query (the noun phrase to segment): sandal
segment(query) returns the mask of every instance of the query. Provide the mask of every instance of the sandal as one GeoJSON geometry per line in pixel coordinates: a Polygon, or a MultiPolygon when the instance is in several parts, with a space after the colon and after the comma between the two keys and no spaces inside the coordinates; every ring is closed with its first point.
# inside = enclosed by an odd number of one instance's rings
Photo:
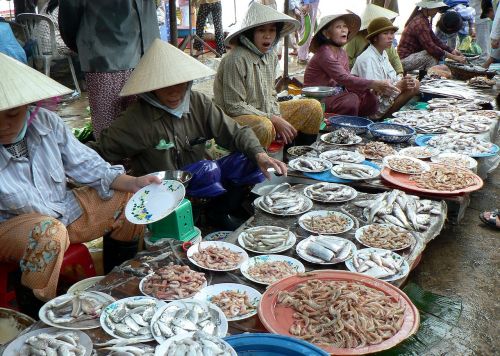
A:
{"type": "Polygon", "coordinates": [[[482,222],[489,226],[494,228],[500,230],[500,226],[497,225],[497,217],[500,216],[500,209],[496,209],[492,211],[491,211],[489,215],[489,218],[487,218],[483,215],[487,212],[483,212],[479,214],[479,218],[480,218],[482,222]]]}

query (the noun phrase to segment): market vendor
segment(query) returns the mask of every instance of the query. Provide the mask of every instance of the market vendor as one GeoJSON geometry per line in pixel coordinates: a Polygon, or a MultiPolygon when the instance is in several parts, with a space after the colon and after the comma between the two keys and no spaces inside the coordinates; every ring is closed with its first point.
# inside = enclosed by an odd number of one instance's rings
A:
{"type": "MultiPolygon", "coordinates": [[[[368,33],[367,30],[368,26],[373,19],[380,17],[384,17],[388,18],[393,22],[398,15],[398,13],[373,4],[367,4],[361,18],[361,26],[359,32],[346,44],[344,48],[346,51],[349,58],[349,67],[352,69],[357,58],[368,48],[370,44],[366,37],[368,33]]],[[[396,49],[393,44],[390,48],[386,49],[387,56],[392,66],[398,75],[403,75],[403,67],[396,49]]]]}
{"type": "Polygon", "coordinates": [[[308,145],[315,143],[323,117],[322,109],[320,103],[313,99],[294,100],[278,103],[274,86],[279,62],[275,47],[281,38],[295,31],[300,26],[298,21],[271,8],[254,2],[249,8],[241,24],[240,28],[228,35],[225,41],[227,46],[233,47],[229,53],[221,60],[214,83],[214,100],[224,111],[228,115],[240,124],[252,128],[263,147],[268,148],[273,141],[278,137],[287,144],[308,145]]]}
{"type": "Polygon", "coordinates": [[[384,118],[399,110],[404,105],[413,97],[419,94],[419,81],[408,75],[404,77],[397,74],[390,62],[386,50],[392,47],[395,33],[398,29],[390,20],[384,17],[379,17],[370,22],[366,38],[370,42],[370,46],[357,58],[352,71],[353,74],[363,78],[374,80],[389,80],[400,90],[391,95],[377,95],[378,103],[378,111],[371,117],[377,119],[384,118]]]}
{"type": "Polygon", "coordinates": [[[304,78],[304,86],[329,86],[335,88],[335,94],[324,99],[326,106],[326,111],[337,114],[368,116],[376,114],[378,106],[376,93],[390,95],[398,89],[387,80],[373,80],[357,77],[350,73],[347,53],[342,47],[355,36],[360,27],[360,17],[351,13],[326,16],[322,18],[311,43],[311,50],[314,54],[306,68],[304,78]]]}
{"type": "Polygon", "coordinates": [[[452,48],[441,42],[432,29],[432,18],[443,8],[448,6],[444,2],[437,0],[428,0],[417,3],[415,9],[406,23],[398,47],[398,53],[406,73],[415,70],[426,70],[435,65],[441,60],[448,58],[465,64],[465,57],[457,50],[452,48]]]}
{"type": "Polygon", "coordinates": [[[175,47],[157,39],[143,57],[124,87],[120,95],[138,95],[139,100],[124,112],[106,129],[102,131],[99,142],[92,146],[107,160],[114,162],[129,158],[133,174],[138,175],[160,171],[184,169],[194,173],[187,192],[191,197],[202,198],[212,198],[228,191],[224,196],[228,201],[218,200],[219,208],[208,211],[219,214],[211,219],[220,221],[220,226],[234,226],[227,221],[231,219],[228,215],[234,206],[241,208],[241,189],[238,184],[246,185],[262,181],[257,176],[254,181],[250,181],[244,176],[253,176],[256,170],[269,177],[268,169],[272,168],[279,174],[286,174],[286,164],[268,156],[265,152],[251,128],[239,125],[229,117],[207,96],[191,89],[193,81],[214,74],[212,70],[175,47]],[[227,159],[216,167],[212,161],[205,161],[205,141],[212,140],[229,151],[241,153],[240,158],[227,159]],[[224,185],[224,191],[221,186],[226,176],[230,182],[224,185]],[[233,182],[237,186],[229,186],[233,182]]]}
{"type": "MultiPolygon", "coordinates": [[[[0,53],[0,154],[0,173],[2,180],[0,187],[0,262],[19,262],[22,273],[21,283],[30,289],[38,300],[48,300],[55,297],[59,275],[64,253],[70,244],[90,241],[105,235],[107,239],[122,241],[129,247],[128,242],[136,245],[143,232],[142,226],[130,224],[124,217],[124,207],[132,193],[151,183],[160,182],[157,177],[148,176],[135,178],[124,174],[123,166],[112,166],[106,162],[95,152],[78,141],[59,116],[33,103],[50,98],[67,94],[72,91],[37,71],[5,55],[0,53]],[[82,186],[76,189],[70,189],[67,184],[67,177],[82,186]]],[[[120,246],[118,242],[112,253],[117,254],[120,246]]]]}

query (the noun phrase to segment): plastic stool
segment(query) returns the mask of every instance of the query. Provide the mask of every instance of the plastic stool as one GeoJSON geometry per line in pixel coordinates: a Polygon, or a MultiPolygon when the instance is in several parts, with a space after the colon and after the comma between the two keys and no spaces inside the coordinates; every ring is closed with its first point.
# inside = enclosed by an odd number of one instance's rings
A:
{"type": "Polygon", "coordinates": [[[80,242],[76,244],[71,244],[65,253],[61,268],[59,281],[64,283],[73,284],[83,279],[96,276],[97,275],[95,269],[92,258],[86,246],[80,242]]]}
{"type": "Polygon", "coordinates": [[[18,263],[1,263],[0,266],[0,307],[12,309],[18,309],[14,307],[14,302],[16,298],[16,293],[12,283],[9,286],[9,276],[17,272],[18,268],[18,263]],[[9,287],[12,288],[9,291],[9,287]]]}

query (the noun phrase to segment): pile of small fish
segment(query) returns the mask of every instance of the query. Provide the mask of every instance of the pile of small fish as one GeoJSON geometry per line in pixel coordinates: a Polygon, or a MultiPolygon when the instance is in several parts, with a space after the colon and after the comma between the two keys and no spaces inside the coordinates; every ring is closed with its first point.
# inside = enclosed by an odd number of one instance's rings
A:
{"type": "Polygon", "coordinates": [[[155,356],[229,356],[233,354],[226,344],[217,338],[202,332],[197,331],[190,335],[180,340],[173,341],[163,353],[157,352],[155,356]]]}
{"type": "Polygon", "coordinates": [[[470,86],[477,88],[489,88],[495,85],[496,83],[495,79],[490,79],[485,76],[477,76],[468,80],[467,83],[470,86]]]}
{"type": "Polygon", "coordinates": [[[461,169],[451,166],[432,166],[429,171],[419,175],[411,176],[410,180],[415,182],[418,187],[440,191],[456,191],[477,184],[476,177],[474,174],[467,170],[461,169]]]}
{"type": "Polygon", "coordinates": [[[402,155],[411,157],[421,159],[429,158],[435,155],[436,155],[437,151],[434,149],[427,147],[412,146],[403,149],[399,151],[399,154],[402,155]]]}
{"type": "Polygon", "coordinates": [[[307,172],[321,172],[331,168],[331,163],[328,161],[322,159],[302,156],[293,160],[289,162],[290,169],[291,168],[298,171],[307,172]]]}
{"type": "Polygon", "coordinates": [[[407,118],[407,119],[412,121],[418,119],[418,118],[422,118],[429,114],[429,111],[425,110],[404,110],[393,113],[392,116],[395,118],[407,118]]]}
{"type": "Polygon", "coordinates": [[[192,259],[198,263],[201,266],[212,269],[220,270],[224,270],[236,267],[240,262],[242,258],[241,253],[233,251],[228,248],[224,247],[209,246],[199,250],[192,255],[192,259]]]}
{"type": "Polygon", "coordinates": [[[378,175],[379,171],[367,165],[357,164],[346,164],[342,163],[333,167],[331,170],[331,174],[343,179],[352,179],[357,180],[370,179],[374,178],[378,175]]]}
{"type": "Polygon", "coordinates": [[[452,106],[458,102],[459,100],[455,98],[434,98],[430,100],[429,99],[428,104],[430,109],[445,108],[451,106],[452,106]]]}
{"type": "Polygon", "coordinates": [[[349,200],[356,196],[356,190],[351,187],[333,183],[321,182],[309,186],[304,189],[304,194],[308,197],[314,200],[324,202],[341,202],[349,200]]]}
{"type": "Polygon", "coordinates": [[[448,107],[438,108],[432,110],[432,113],[440,113],[444,112],[449,113],[453,113],[459,115],[463,114],[467,112],[465,109],[457,107],[451,106],[446,106],[448,107]]]}
{"type": "Polygon", "coordinates": [[[317,150],[312,147],[308,146],[291,146],[287,151],[288,154],[295,157],[303,156],[312,157],[318,157],[319,153],[317,150]]]}
{"type": "Polygon", "coordinates": [[[446,127],[449,127],[457,116],[457,114],[453,112],[433,112],[421,117],[416,117],[412,116],[408,117],[398,117],[390,122],[409,126],[413,127],[420,133],[429,133],[446,132],[446,127]]]}
{"type": "Polygon", "coordinates": [[[397,226],[386,224],[387,225],[375,224],[362,228],[362,232],[359,238],[363,244],[370,247],[379,248],[390,250],[396,250],[406,248],[412,245],[414,238],[408,231],[397,226]]]}
{"type": "MultiPolygon", "coordinates": [[[[75,323],[88,322],[92,322],[100,317],[101,312],[111,301],[103,299],[102,295],[92,292],[81,292],[83,293],[67,294],[54,299],[46,304],[45,315],[48,320],[54,324],[65,326],[75,325],[75,323]]],[[[98,319],[95,323],[99,324],[98,319]]]]}
{"type": "Polygon", "coordinates": [[[315,279],[300,284],[292,291],[279,291],[278,302],[293,309],[293,323],[289,330],[292,335],[318,345],[333,346],[337,348],[358,348],[370,345],[376,345],[394,336],[401,328],[404,322],[405,306],[399,301],[381,291],[358,282],[340,281],[325,281],[315,279]]]}
{"type": "Polygon", "coordinates": [[[345,128],[341,128],[321,137],[325,143],[337,144],[354,144],[360,141],[360,137],[356,135],[355,131],[345,128]]]}
{"type": "Polygon", "coordinates": [[[472,156],[487,153],[491,151],[493,144],[482,140],[473,135],[461,133],[456,134],[451,134],[441,135],[431,138],[427,143],[430,147],[434,147],[442,152],[454,152],[472,156]]]}
{"type": "Polygon", "coordinates": [[[490,118],[491,119],[499,119],[500,117],[500,113],[499,111],[491,110],[481,110],[481,111],[477,113],[477,114],[481,116],[490,118]]]}
{"type": "Polygon", "coordinates": [[[155,356],[155,347],[141,343],[141,341],[136,339],[131,339],[112,339],[104,343],[94,344],[95,348],[105,351],[110,351],[107,355],[112,356],[155,356]]]}
{"type": "Polygon", "coordinates": [[[264,196],[260,203],[262,209],[266,211],[270,212],[274,214],[279,214],[288,215],[299,214],[305,211],[309,206],[313,205],[308,203],[312,202],[307,198],[301,194],[292,190],[288,190],[284,192],[275,192],[264,196]]]}
{"type": "Polygon", "coordinates": [[[224,313],[228,318],[232,318],[245,315],[254,311],[257,306],[253,304],[250,300],[248,295],[245,291],[241,292],[239,291],[234,290],[230,291],[223,291],[217,295],[213,296],[210,301],[219,307],[224,313]]]}
{"type": "Polygon", "coordinates": [[[489,123],[484,123],[479,121],[461,120],[456,120],[451,126],[451,127],[454,131],[468,133],[478,133],[487,131],[491,128],[489,123]]]}
{"type": "Polygon", "coordinates": [[[302,220],[303,225],[311,232],[329,234],[335,234],[344,232],[348,227],[350,223],[347,217],[342,215],[332,212],[326,216],[316,216],[312,215],[308,218],[302,220]]]}
{"type": "Polygon", "coordinates": [[[346,260],[350,256],[352,248],[351,244],[349,242],[325,236],[320,236],[309,238],[304,251],[307,255],[315,257],[327,263],[340,262],[346,260]]]}
{"type": "Polygon", "coordinates": [[[341,163],[339,162],[348,163],[360,163],[364,161],[364,156],[359,153],[354,151],[338,150],[330,150],[320,154],[320,158],[328,160],[333,163],[341,163]]]}
{"type": "Polygon", "coordinates": [[[21,347],[18,352],[18,356],[44,355],[51,356],[64,355],[69,355],[84,356],[86,353],[86,348],[80,344],[80,339],[77,333],[69,331],[63,331],[52,334],[50,333],[42,333],[32,336],[25,340],[24,344],[21,347]]]}
{"type": "Polygon", "coordinates": [[[438,215],[442,213],[439,208],[440,204],[429,200],[420,199],[415,196],[411,196],[399,190],[393,190],[390,192],[385,192],[379,195],[373,200],[356,201],[353,205],[364,208],[363,215],[369,224],[376,223],[385,223],[395,225],[411,231],[424,231],[428,229],[431,221],[431,215],[438,215]]]}
{"type": "Polygon", "coordinates": [[[157,339],[166,339],[176,335],[184,334],[198,330],[216,337],[219,333],[219,327],[221,323],[220,315],[218,310],[214,308],[209,304],[202,303],[195,300],[187,300],[189,301],[171,303],[162,311],[160,316],[153,322],[152,327],[153,334],[157,339]]]}
{"type": "Polygon", "coordinates": [[[270,284],[287,277],[298,273],[290,264],[285,261],[266,261],[268,262],[257,263],[248,269],[248,274],[254,279],[263,283],[270,284]]]}
{"type": "Polygon", "coordinates": [[[363,250],[359,250],[353,257],[352,260],[353,267],[355,268],[356,272],[365,274],[375,278],[381,278],[381,279],[393,276],[402,271],[404,260],[402,257],[388,250],[382,250],[382,249],[375,251],[368,249],[367,251],[363,250]]]}
{"type": "Polygon", "coordinates": [[[150,323],[153,316],[156,311],[157,299],[144,297],[139,299],[118,301],[115,308],[111,308],[105,309],[106,314],[104,320],[105,325],[117,336],[125,338],[136,338],[147,339],[152,337],[150,329],[150,323]]]}
{"type": "Polygon", "coordinates": [[[369,159],[381,159],[389,155],[395,154],[397,152],[393,148],[385,143],[373,141],[369,143],[358,148],[358,152],[359,152],[369,159]]]}
{"type": "Polygon", "coordinates": [[[425,167],[423,163],[417,159],[411,157],[397,156],[393,156],[387,159],[387,163],[390,169],[403,173],[408,174],[417,174],[421,173],[425,171],[425,167]]]}
{"type": "Polygon", "coordinates": [[[171,262],[170,264],[155,271],[153,275],[147,277],[142,286],[143,292],[159,299],[168,300],[182,299],[191,297],[199,291],[206,282],[205,274],[191,270],[188,266],[174,265],[171,262]]]}
{"type": "Polygon", "coordinates": [[[271,253],[284,248],[288,243],[290,236],[290,231],[287,229],[271,226],[266,226],[264,227],[258,227],[249,229],[241,233],[241,238],[244,243],[244,247],[255,251],[271,253]]]}
{"type": "Polygon", "coordinates": [[[470,160],[474,160],[473,159],[467,156],[459,154],[443,154],[433,158],[432,161],[440,164],[458,167],[465,168],[470,168],[470,160]]]}

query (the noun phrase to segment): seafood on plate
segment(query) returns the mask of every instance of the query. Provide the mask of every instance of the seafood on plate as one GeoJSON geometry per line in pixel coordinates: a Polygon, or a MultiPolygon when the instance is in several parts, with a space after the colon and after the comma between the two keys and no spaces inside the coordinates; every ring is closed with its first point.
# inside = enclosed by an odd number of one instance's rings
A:
{"type": "Polygon", "coordinates": [[[145,341],[152,339],[150,327],[151,321],[158,308],[166,303],[151,297],[128,297],[130,298],[121,299],[105,308],[101,317],[101,325],[107,333],[113,336],[129,339],[135,339],[145,341]]]}
{"type": "Polygon", "coordinates": [[[141,283],[140,288],[143,293],[163,300],[170,300],[183,299],[191,297],[204,287],[207,283],[204,273],[193,271],[189,266],[185,265],[183,266],[170,263],[169,265],[158,269],[152,274],[144,278],[144,279],[141,283]]]}
{"type": "Polygon", "coordinates": [[[290,232],[289,229],[273,226],[260,226],[245,230],[239,235],[238,240],[241,246],[251,251],[261,253],[268,253],[281,252],[289,248],[294,244],[296,239],[293,233],[290,232]]]}
{"type": "Polygon", "coordinates": [[[417,119],[418,118],[422,118],[430,112],[426,110],[402,110],[391,114],[395,118],[413,118],[417,119]]]}
{"type": "Polygon", "coordinates": [[[210,299],[210,302],[218,306],[224,313],[227,318],[230,319],[247,315],[255,312],[258,305],[258,301],[252,301],[246,291],[234,290],[227,290],[221,292],[210,299]]]}
{"type": "Polygon", "coordinates": [[[412,147],[407,147],[400,150],[399,150],[398,154],[400,155],[421,159],[425,159],[430,158],[437,155],[439,152],[435,149],[430,147],[410,146],[412,147]]]}
{"type": "Polygon", "coordinates": [[[241,253],[232,250],[226,247],[219,247],[214,245],[210,245],[203,248],[198,248],[197,252],[193,253],[191,257],[199,266],[211,269],[218,270],[226,270],[236,268],[241,262],[243,257],[241,253]]]}
{"type": "Polygon", "coordinates": [[[334,183],[321,182],[311,185],[307,186],[304,190],[304,194],[308,197],[316,201],[333,203],[336,202],[343,202],[354,199],[357,195],[357,191],[353,188],[348,186],[334,183]]]}
{"type": "Polygon", "coordinates": [[[94,347],[100,351],[105,351],[110,352],[106,355],[123,355],[127,356],[131,355],[150,356],[155,356],[155,347],[143,343],[139,340],[133,339],[115,339],[117,338],[104,342],[105,343],[94,344],[94,347]]]}
{"type": "Polygon", "coordinates": [[[414,175],[410,177],[411,181],[415,182],[418,187],[432,190],[443,191],[455,191],[476,185],[478,177],[468,170],[463,169],[447,165],[433,165],[429,171],[419,175],[414,175]]]}
{"type": "Polygon", "coordinates": [[[390,250],[398,250],[410,247],[415,241],[415,240],[412,234],[406,230],[394,225],[388,224],[372,224],[359,228],[356,232],[356,237],[360,243],[369,247],[380,248],[390,250]]]}
{"type": "Polygon", "coordinates": [[[295,170],[303,172],[322,172],[326,170],[331,169],[332,163],[327,160],[319,158],[301,156],[297,158],[292,160],[288,163],[289,167],[295,170]]]}
{"type": "Polygon", "coordinates": [[[197,300],[191,299],[183,301],[176,301],[163,306],[154,316],[151,328],[154,338],[160,343],[169,338],[178,335],[188,334],[196,331],[200,331],[213,336],[225,336],[227,329],[227,321],[221,310],[216,306],[212,304],[197,300]]]}
{"type": "Polygon", "coordinates": [[[490,118],[491,119],[499,119],[500,117],[500,111],[490,110],[482,110],[477,113],[477,114],[481,116],[490,118]]]}
{"type": "Polygon", "coordinates": [[[485,76],[477,76],[468,80],[467,83],[470,86],[477,88],[490,88],[496,84],[496,82],[494,79],[490,79],[485,76]]]}
{"type": "Polygon", "coordinates": [[[467,112],[465,109],[453,106],[445,106],[447,107],[436,108],[432,110],[432,114],[433,113],[450,112],[458,115],[463,114],[467,112]]]}
{"type": "Polygon", "coordinates": [[[291,189],[281,192],[276,191],[256,199],[256,206],[269,213],[279,215],[297,215],[305,212],[311,208],[313,204],[310,199],[299,193],[291,189]]]}
{"type": "Polygon", "coordinates": [[[301,156],[312,157],[318,157],[319,153],[316,149],[310,146],[293,146],[289,148],[288,148],[287,152],[290,156],[297,157],[301,156]]]}
{"type": "Polygon", "coordinates": [[[338,348],[358,348],[366,346],[379,344],[395,335],[403,327],[405,307],[401,301],[387,295],[383,292],[358,282],[340,281],[327,281],[314,279],[300,284],[293,290],[280,291],[278,297],[278,303],[294,309],[293,322],[289,330],[291,335],[305,340],[317,345],[332,345],[338,348]]]}
{"type": "Polygon", "coordinates": [[[391,155],[397,152],[389,145],[385,143],[381,142],[374,141],[368,143],[365,145],[361,146],[357,149],[359,153],[363,154],[366,158],[374,160],[382,159],[386,156],[391,155]]]}
{"type": "Polygon", "coordinates": [[[17,355],[21,356],[38,355],[67,355],[84,356],[87,352],[86,348],[80,342],[80,338],[78,333],[69,331],[60,331],[53,333],[41,333],[29,337],[24,342],[18,351],[17,355]]]}
{"type": "Polygon", "coordinates": [[[411,231],[427,231],[431,222],[431,217],[442,214],[442,203],[424,199],[414,196],[408,195],[402,191],[398,190],[393,190],[379,194],[372,200],[362,200],[354,202],[355,206],[363,208],[363,216],[366,220],[368,224],[377,223],[385,223],[395,225],[411,231]]]}
{"type": "Polygon", "coordinates": [[[392,280],[399,279],[405,276],[409,273],[409,267],[407,262],[399,255],[389,250],[376,248],[367,248],[355,252],[353,258],[346,263],[349,270],[356,272],[365,274],[372,277],[384,280],[392,280]]]}
{"type": "Polygon", "coordinates": [[[365,157],[361,154],[355,151],[339,150],[329,150],[324,152],[319,155],[320,158],[325,159],[333,163],[360,163],[364,161],[365,157]]]}
{"type": "Polygon", "coordinates": [[[342,128],[326,134],[324,134],[320,137],[321,141],[322,141],[328,144],[341,145],[351,145],[359,143],[363,140],[361,137],[356,135],[355,131],[350,129],[345,128],[342,128]]]}
{"type": "Polygon", "coordinates": [[[451,125],[451,129],[458,132],[471,133],[478,133],[487,131],[491,128],[489,123],[485,123],[478,121],[465,121],[457,120],[451,125]]]}
{"type": "Polygon", "coordinates": [[[437,149],[442,152],[452,152],[459,153],[471,156],[479,155],[491,152],[491,151],[494,146],[492,143],[482,140],[472,134],[458,133],[450,134],[440,135],[433,137],[427,141],[427,145],[437,149]]]}
{"type": "Polygon", "coordinates": [[[196,331],[191,333],[174,337],[163,344],[159,346],[155,356],[188,356],[190,355],[195,356],[199,355],[208,356],[237,356],[233,348],[223,340],[200,331],[196,331]]]}
{"type": "MultiPolygon", "coordinates": [[[[264,284],[270,284],[287,277],[298,273],[297,267],[288,261],[284,260],[272,260],[270,261],[265,261],[255,262],[253,265],[249,266],[246,272],[252,279],[264,284]]],[[[260,256],[256,258],[263,257],[264,256],[260,256]]]]}
{"type": "Polygon", "coordinates": [[[321,235],[317,236],[312,236],[300,242],[297,246],[297,254],[305,260],[313,263],[326,264],[334,264],[342,262],[350,258],[356,249],[355,245],[347,239],[331,236],[324,236],[321,235]]]}
{"type": "Polygon", "coordinates": [[[457,113],[453,112],[432,112],[422,116],[400,116],[390,121],[393,123],[395,123],[409,126],[417,128],[426,127],[449,127],[458,115],[457,113]]]}
{"type": "Polygon", "coordinates": [[[339,234],[350,230],[354,224],[353,220],[346,214],[334,211],[319,210],[317,211],[312,211],[303,215],[299,219],[299,225],[306,230],[314,233],[325,234],[339,234]]]}
{"type": "Polygon", "coordinates": [[[55,298],[45,304],[40,310],[40,318],[46,320],[50,325],[78,329],[87,329],[99,326],[99,318],[103,309],[114,301],[113,297],[97,292],[88,291],[84,292],[78,292],[74,294],[66,294],[55,298]]]}
{"type": "Polygon", "coordinates": [[[422,173],[429,170],[429,165],[426,163],[416,158],[403,156],[399,155],[392,155],[384,158],[383,162],[386,166],[395,171],[406,174],[417,174],[422,173]]]}
{"type": "Polygon", "coordinates": [[[351,180],[363,180],[376,178],[380,174],[379,170],[367,165],[357,164],[342,163],[335,166],[330,170],[332,175],[342,179],[351,180]]]}
{"type": "Polygon", "coordinates": [[[473,169],[477,167],[477,161],[473,158],[466,155],[455,153],[442,153],[438,155],[431,158],[431,162],[447,165],[464,168],[473,169]]]}

